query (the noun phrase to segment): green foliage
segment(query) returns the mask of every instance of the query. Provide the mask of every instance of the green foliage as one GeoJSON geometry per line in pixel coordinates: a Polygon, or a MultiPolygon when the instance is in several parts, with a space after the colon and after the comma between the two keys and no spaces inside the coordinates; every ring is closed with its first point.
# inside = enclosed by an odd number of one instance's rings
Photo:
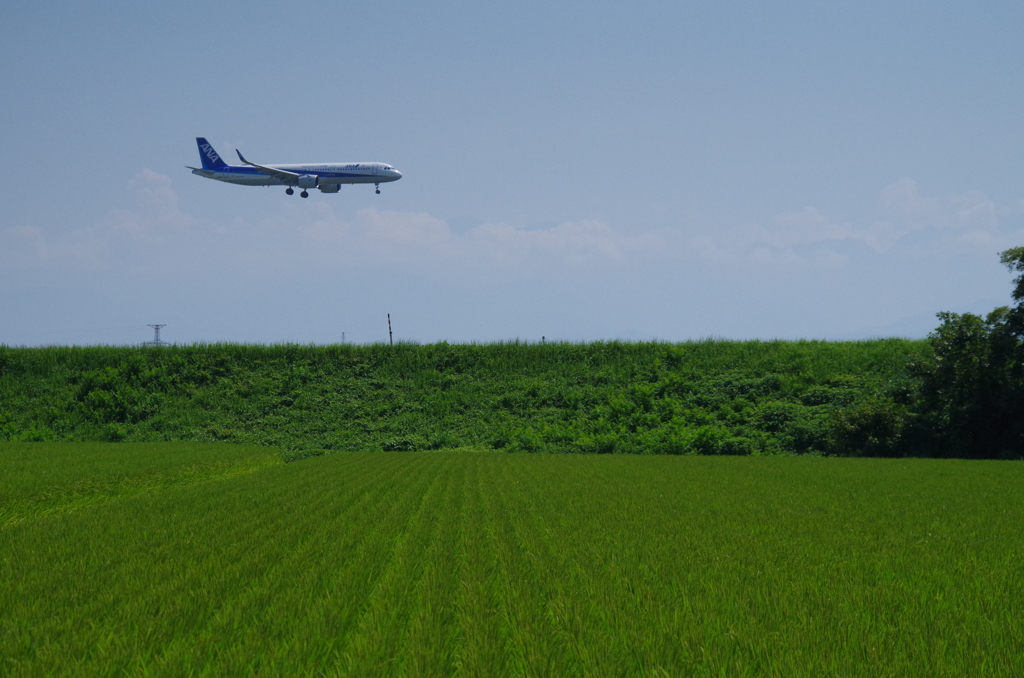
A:
{"type": "Polygon", "coordinates": [[[1024,349],[1024,248],[1019,247],[1002,252],[1001,261],[1017,273],[1013,295],[1018,306],[997,308],[984,319],[974,314],[939,313],[942,324],[928,337],[933,349],[932,356],[913,365],[913,373],[921,382],[919,393],[912,405],[915,418],[908,432],[911,443],[935,456],[978,458],[1024,458],[1024,349]]]}
{"type": "MultiPolygon", "coordinates": [[[[220,676],[865,676],[1023,676],[1024,580],[1020,575],[1024,466],[1015,463],[950,460],[695,457],[408,452],[338,454],[194,482],[150,483],[156,473],[178,474],[177,462],[203,455],[172,447],[36,445],[43,463],[32,466],[31,445],[18,445],[22,473],[0,476],[16,493],[67,497],[137,485],[146,488],[31,516],[0,528],[0,672],[5,676],[215,675],[220,676]],[[39,485],[44,468],[55,468],[61,477],[39,485]]],[[[228,460],[231,445],[208,445],[201,449],[228,460]]]]}
{"type": "Polygon", "coordinates": [[[78,440],[135,442],[169,440],[216,441],[278,446],[290,460],[341,450],[425,450],[478,445],[510,451],[669,454],[832,454],[829,423],[837,411],[852,408],[899,379],[903,364],[928,350],[922,342],[889,340],[868,342],[743,342],[532,344],[518,342],[482,345],[256,346],[222,344],[159,348],[112,347],[21,349],[0,347],[0,440],[78,440]]]}
{"type": "Polygon", "coordinates": [[[382,447],[383,451],[410,451],[427,449],[426,443],[420,436],[406,436],[399,438],[393,439],[383,442],[382,447]]]}
{"type": "Polygon", "coordinates": [[[993,458],[1019,458],[1024,456],[1024,422],[1021,417],[1024,407],[1024,374],[1021,361],[1024,357],[1020,340],[1015,337],[1008,325],[1009,310],[1001,307],[984,319],[972,314],[940,313],[941,324],[929,337],[934,353],[932,358],[914,365],[914,373],[921,381],[920,393],[913,407],[918,415],[913,432],[919,445],[932,450],[935,456],[993,458]]]}
{"type": "Polygon", "coordinates": [[[833,453],[842,456],[869,456],[888,457],[903,456],[905,448],[903,437],[910,415],[906,407],[895,402],[889,398],[877,397],[859,404],[852,408],[836,411],[831,422],[831,449],[833,453]]]}
{"type": "Polygon", "coordinates": [[[927,338],[931,349],[908,362],[906,377],[897,379],[867,399],[854,399],[849,406],[834,411],[831,429],[831,453],[845,455],[896,456],[912,455],[942,457],[1024,459],[1024,284],[1024,246],[1004,251],[1000,259],[1016,275],[1013,296],[1017,306],[996,308],[984,318],[974,314],[938,313],[941,324],[927,338]]]}
{"type": "Polygon", "coordinates": [[[1009,268],[1012,273],[1014,271],[1020,274],[1014,279],[1014,289],[1012,295],[1013,299],[1020,304],[1024,301],[1024,246],[1008,249],[1000,254],[1000,261],[1009,268]]]}

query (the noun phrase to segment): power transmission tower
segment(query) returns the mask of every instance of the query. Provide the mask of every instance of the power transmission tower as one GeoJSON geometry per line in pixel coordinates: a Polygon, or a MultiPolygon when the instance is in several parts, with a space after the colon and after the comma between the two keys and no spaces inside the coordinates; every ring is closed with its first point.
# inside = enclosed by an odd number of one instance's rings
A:
{"type": "Polygon", "coordinates": [[[154,339],[148,342],[144,342],[144,345],[149,346],[164,346],[167,342],[162,341],[160,338],[160,329],[166,326],[166,324],[151,324],[146,326],[154,328],[154,339]]]}

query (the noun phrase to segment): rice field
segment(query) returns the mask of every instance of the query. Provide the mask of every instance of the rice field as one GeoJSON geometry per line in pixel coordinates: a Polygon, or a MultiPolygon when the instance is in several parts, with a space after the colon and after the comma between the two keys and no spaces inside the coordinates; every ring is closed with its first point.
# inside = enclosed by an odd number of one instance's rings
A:
{"type": "Polygon", "coordinates": [[[0,443],[0,459],[3,471],[0,477],[0,528],[27,519],[74,510],[82,507],[179,485],[252,472],[267,466],[283,463],[278,452],[267,447],[202,443],[127,443],[116,445],[105,443],[0,443]]]}
{"type": "MultiPolygon", "coordinates": [[[[249,676],[1024,676],[1024,466],[1018,463],[957,460],[515,454],[474,451],[343,453],[256,468],[257,451],[223,447],[225,457],[248,460],[245,473],[210,474],[52,512],[41,510],[0,528],[0,674],[7,676],[174,675],[249,676]]],[[[3,484],[2,506],[42,491],[57,495],[59,483],[29,483],[29,470],[3,484]]],[[[75,475],[106,474],[112,467],[99,452],[60,482],[73,485],[75,475]]],[[[39,454],[58,464],[72,453],[54,445],[39,454]]],[[[141,466],[154,463],[152,451],[134,454],[141,466]]],[[[0,461],[12,459],[11,445],[0,445],[0,461]]],[[[135,463],[123,456],[113,465],[123,469],[135,463]]]]}

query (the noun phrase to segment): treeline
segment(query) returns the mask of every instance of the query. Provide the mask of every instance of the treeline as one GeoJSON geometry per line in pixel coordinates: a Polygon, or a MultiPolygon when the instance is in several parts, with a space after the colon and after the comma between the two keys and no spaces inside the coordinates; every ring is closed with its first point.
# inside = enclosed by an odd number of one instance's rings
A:
{"type": "Polygon", "coordinates": [[[934,456],[980,458],[1024,458],[1024,246],[1001,252],[1000,261],[1017,274],[1012,295],[1015,305],[995,309],[984,318],[973,314],[939,313],[942,324],[928,337],[932,350],[923,361],[909,365],[916,389],[897,400],[911,414],[898,434],[893,436],[893,448],[903,451],[909,447],[924,447],[934,451],[934,456]]]}
{"type": "Polygon", "coordinates": [[[893,339],[859,342],[705,341],[676,344],[604,342],[583,344],[514,342],[479,345],[264,346],[227,344],[140,348],[102,347],[0,348],[0,440],[225,441],[279,446],[290,459],[337,450],[414,450],[474,446],[498,450],[544,452],[690,454],[796,454],[1010,458],[1024,457],[1022,345],[1024,334],[1024,247],[1003,253],[1004,262],[1019,272],[1013,307],[998,309],[984,319],[971,315],[941,314],[942,324],[926,341],[893,339]]]}

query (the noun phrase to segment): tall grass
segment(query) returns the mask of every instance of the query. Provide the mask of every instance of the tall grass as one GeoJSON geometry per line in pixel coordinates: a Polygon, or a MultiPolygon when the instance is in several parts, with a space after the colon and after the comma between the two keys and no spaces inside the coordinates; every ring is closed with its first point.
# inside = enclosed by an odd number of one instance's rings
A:
{"type": "Polygon", "coordinates": [[[829,428],[839,409],[854,408],[899,384],[907,362],[928,351],[926,343],[892,339],[860,342],[706,341],[682,343],[530,343],[334,346],[216,344],[159,348],[103,347],[0,348],[0,440],[217,441],[281,446],[293,457],[335,450],[400,450],[482,445],[497,449],[576,451],[747,453],[829,452],[829,428]]]}
{"type": "Polygon", "coordinates": [[[923,340],[885,339],[852,342],[759,340],[737,341],[710,339],[680,343],[644,342],[533,343],[517,341],[476,344],[354,344],[320,345],[277,344],[271,345],[225,343],[154,347],[113,346],[22,348],[0,345],[0,375],[30,374],[44,377],[58,373],[75,373],[119,364],[141,355],[148,364],[164,364],[176,360],[200,362],[223,369],[230,365],[242,368],[275,363],[293,363],[339,368],[358,364],[381,370],[383,374],[404,375],[430,369],[508,373],[569,371],[598,366],[631,373],[654,360],[668,358],[693,371],[748,370],[752,372],[796,372],[819,378],[830,374],[863,372],[886,373],[901,369],[907,359],[925,350],[923,340]]]}

